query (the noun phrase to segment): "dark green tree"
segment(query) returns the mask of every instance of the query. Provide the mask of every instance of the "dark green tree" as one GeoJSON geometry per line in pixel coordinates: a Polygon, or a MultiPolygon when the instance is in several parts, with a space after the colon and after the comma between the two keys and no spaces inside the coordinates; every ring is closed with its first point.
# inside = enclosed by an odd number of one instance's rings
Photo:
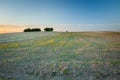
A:
{"type": "Polygon", "coordinates": [[[33,32],[38,32],[42,30],[39,28],[34,28],[30,30],[33,32]]]}
{"type": "Polygon", "coordinates": [[[23,30],[25,31],[23,32],[40,32],[42,30],[39,28],[34,28],[32,29],[28,28],[23,30]]]}
{"type": "Polygon", "coordinates": [[[51,32],[55,29],[51,28],[44,28],[44,31],[49,32],[51,32]]]}
{"type": "Polygon", "coordinates": [[[31,29],[29,28],[25,29],[24,28],[24,32],[31,32],[31,29]]]}

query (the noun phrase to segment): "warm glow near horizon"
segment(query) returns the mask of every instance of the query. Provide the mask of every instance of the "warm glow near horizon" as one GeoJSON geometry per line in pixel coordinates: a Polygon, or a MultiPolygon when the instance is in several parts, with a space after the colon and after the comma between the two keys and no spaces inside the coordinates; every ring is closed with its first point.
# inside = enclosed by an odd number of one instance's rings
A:
{"type": "Polygon", "coordinates": [[[3,24],[5,25],[0,25],[0,34],[9,33],[19,32],[23,32],[24,29],[29,28],[39,28],[43,31],[44,28],[48,26],[49,27],[53,27],[55,31],[64,31],[63,28],[62,28],[58,26],[58,27],[55,25],[7,25],[3,24]],[[56,29],[56,27],[57,27],[57,28],[56,29]]]}
{"type": "Polygon", "coordinates": [[[11,29],[3,28],[5,29],[0,29],[0,34],[8,33],[21,32],[22,32],[22,29],[11,29]]]}
{"type": "Polygon", "coordinates": [[[18,24],[11,25],[5,24],[7,25],[3,24],[0,24],[0,34],[7,33],[22,32],[23,32],[24,29],[29,28],[40,28],[43,32],[45,27],[50,27],[54,28],[54,31],[63,32],[67,31],[72,32],[87,31],[120,31],[120,24],[57,24],[51,25],[53,24],[46,25],[48,24],[33,25],[19,25],[21,24],[17,25],[18,24]]]}
{"type": "Polygon", "coordinates": [[[21,32],[24,30],[24,27],[19,27],[16,25],[0,25],[0,34],[8,33],[21,32]]]}

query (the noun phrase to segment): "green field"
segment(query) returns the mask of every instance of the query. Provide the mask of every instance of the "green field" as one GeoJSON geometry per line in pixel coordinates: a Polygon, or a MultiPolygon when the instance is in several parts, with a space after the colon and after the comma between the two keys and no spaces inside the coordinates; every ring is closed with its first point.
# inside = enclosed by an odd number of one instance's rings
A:
{"type": "Polygon", "coordinates": [[[119,80],[120,78],[120,32],[65,32],[67,33],[59,32],[32,32],[30,33],[20,33],[4,34],[0,34],[0,80],[119,80]]]}

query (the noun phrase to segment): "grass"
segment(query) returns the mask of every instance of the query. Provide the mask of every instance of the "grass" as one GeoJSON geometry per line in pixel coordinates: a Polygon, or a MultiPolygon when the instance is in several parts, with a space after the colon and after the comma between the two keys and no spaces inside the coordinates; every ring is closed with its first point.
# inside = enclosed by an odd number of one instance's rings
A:
{"type": "Polygon", "coordinates": [[[120,33],[118,32],[101,32],[103,33],[97,32],[70,32],[64,33],[46,32],[43,32],[39,33],[25,33],[5,34],[1,34],[0,37],[0,80],[119,80],[120,72],[120,33]]]}

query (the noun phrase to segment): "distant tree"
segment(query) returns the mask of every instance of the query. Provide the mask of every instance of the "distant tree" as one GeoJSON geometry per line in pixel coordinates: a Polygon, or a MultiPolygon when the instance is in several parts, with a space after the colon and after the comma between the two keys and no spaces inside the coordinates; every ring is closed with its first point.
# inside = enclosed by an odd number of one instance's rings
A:
{"type": "Polygon", "coordinates": [[[32,29],[28,28],[23,30],[25,31],[23,32],[38,32],[42,30],[39,28],[34,28],[32,29]]]}
{"type": "Polygon", "coordinates": [[[34,28],[30,30],[33,32],[38,32],[42,30],[39,28],[34,28]]]}
{"type": "Polygon", "coordinates": [[[29,28],[25,29],[24,28],[24,32],[31,32],[31,29],[29,28]]]}
{"type": "Polygon", "coordinates": [[[44,28],[44,31],[49,32],[51,32],[55,29],[51,28],[44,28]]]}

